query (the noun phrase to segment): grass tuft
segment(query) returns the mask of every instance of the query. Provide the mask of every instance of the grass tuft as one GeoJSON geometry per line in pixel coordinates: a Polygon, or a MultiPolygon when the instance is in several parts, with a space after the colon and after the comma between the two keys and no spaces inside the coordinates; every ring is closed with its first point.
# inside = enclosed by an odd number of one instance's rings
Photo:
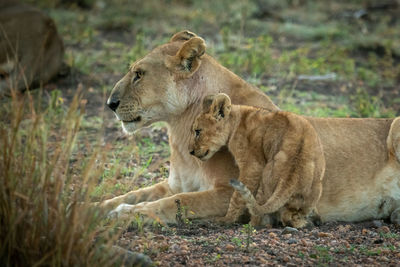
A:
{"type": "Polygon", "coordinates": [[[28,91],[23,97],[13,94],[12,99],[1,107],[2,117],[0,122],[0,215],[0,265],[7,266],[45,265],[50,266],[109,266],[119,260],[119,255],[112,247],[113,242],[117,239],[119,232],[103,225],[99,211],[89,205],[88,201],[96,181],[103,171],[103,151],[96,147],[91,149],[93,152],[85,157],[76,156],[76,141],[83,115],[83,107],[80,103],[80,95],[76,94],[69,107],[64,109],[61,104],[62,98],[54,91],[46,108],[42,108],[40,103],[41,95],[36,100],[28,91]]]}

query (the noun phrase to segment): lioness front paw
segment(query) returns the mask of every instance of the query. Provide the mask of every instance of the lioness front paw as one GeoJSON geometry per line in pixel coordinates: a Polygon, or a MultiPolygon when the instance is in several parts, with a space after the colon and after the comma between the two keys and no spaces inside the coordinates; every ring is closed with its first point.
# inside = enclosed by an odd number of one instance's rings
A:
{"type": "Polygon", "coordinates": [[[110,219],[129,219],[134,212],[133,213],[134,207],[135,205],[124,204],[120,204],[119,206],[110,212],[108,213],[107,217],[110,219]]]}

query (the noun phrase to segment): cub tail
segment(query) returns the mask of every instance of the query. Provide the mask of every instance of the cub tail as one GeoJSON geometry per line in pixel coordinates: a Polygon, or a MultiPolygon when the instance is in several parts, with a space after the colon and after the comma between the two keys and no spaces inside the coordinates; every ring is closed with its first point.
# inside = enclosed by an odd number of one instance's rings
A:
{"type": "Polygon", "coordinates": [[[285,205],[290,197],[292,196],[295,190],[295,186],[285,187],[284,188],[283,183],[278,183],[276,188],[272,195],[267,201],[264,205],[259,205],[253,195],[247,187],[241,182],[234,179],[230,179],[230,184],[233,188],[239,192],[244,200],[249,211],[252,216],[260,216],[271,213],[275,212],[285,205]]]}

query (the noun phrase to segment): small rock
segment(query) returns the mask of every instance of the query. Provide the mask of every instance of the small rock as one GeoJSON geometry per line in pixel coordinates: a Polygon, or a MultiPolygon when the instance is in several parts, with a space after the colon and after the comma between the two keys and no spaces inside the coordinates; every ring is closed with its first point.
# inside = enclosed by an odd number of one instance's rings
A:
{"type": "Polygon", "coordinates": [[[363,228],[362,230],[362,234],[365,235],[367,235],[369,231],[367,229],[363,228]]]}
{"type": "Polygon", "coordinates": [[[378,258],[380,261],[389,261],[389,260],[386,256],[382,256],[378,258]]]}
{"type": "Polygon", "coordinates": [[[351,227],[352,226],[348,225],[343,226],[345,225],[340,225],[338,228],[338,232],[343,233],[348,232],[351,227]]]}
{"type": "Polygon", "coordinates": [[[296,244],[298,242],[297,239],[293,238],[290,238],[287,243],[290,244],[296,244]]]}
{"type": "Polygon", "coordinates": [[[268,234],[270,238],[276,239],[277,238],[277,234],[272,232],[271,232],[268,234]]]}
{"type": "Polygon", "coordinates": [[[286,255],[286,256],[283,257],[283,261],[286,262],[288,262],[292,259],[290,257],[286,255]]]}
{"type": "Polygon", "coordinates": [[[281,233],[282,235],[291,233],[295,233],[299,232],[299,230],[295,228],[291,227],[285,227],[282,231],[281,233]]]}
{"type": "Polygon", "coordinates": [[[283,235],[283,237],[284,239],[288,239],[292,237],[292,234],[287,234],[283,235]]]}
{"type": "Polygon", "coordinates": [[[227,251],[231,251],[235,250],[235,247],[233,245],[229,244],[228,243],[225,247],[225,248],[227,251]]]}
{"type": "Polygon", "coordinates": [[[388,233],[390,232],[390,228],[387,226],[383,226],[379,228],[378,229],[379,232],[388,233]]]}
{"type": "Polygon", "coordinates": [[[179,251],[181,250],[179,245],[178,244],[174,244],[170,246],[170,249],[177,252],[181,252],[179,251]]]}
{"type": "Polygon", "coordinates": [[[303,239],[300,240],[300,241],[303,246],[309,246],[310,242],[307,241],[303,239]]]}
{"type": "Polygon", "coordinates": [[[372,226],[376,228],[379,228],[383,226],[383,224],[381,220],[373,220],[372,222],[372,226]]]}
{"type": "Polygon", "coordinates": [[[318,235],[318,237],[329,237],[329,238],[333,237],[333,235],[329,233],[323,232],[319,232],[318,235]]]}

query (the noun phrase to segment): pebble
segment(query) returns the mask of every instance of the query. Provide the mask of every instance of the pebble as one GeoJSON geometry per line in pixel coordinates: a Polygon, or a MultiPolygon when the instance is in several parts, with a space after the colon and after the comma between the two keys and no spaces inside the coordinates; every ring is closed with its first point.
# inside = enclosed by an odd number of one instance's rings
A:
{"type": "Polygon", "coordinates": [[[349,231],[351,227],[352,226],[348,225],[343,226],[345,225],[341,225],[338,227],[338,231],[342,233],[348,232],[349,231]]]}
{"type": "Polygon", "coordinates": [[[303,239],[300,240],[300,241],[303,246],[309,246],[310,243],[307,241],[303,239]]]}
{"type": "Polygon", "coordinates": [[[323,232],[319,232],[318,235],[318,237],[329,237],[330,238],[334,236],[330,233],[323,232]]]}
{"type": "Polygon", "coordinates": [[[174,244],[170,246],[170,249],[174,251],[180,251],[180,249],[179,245],[175,244],[174,244]]]}
{"type": "Polygon", "coordinates": [[[288,256],[286,254],[283,258],[284,263],[285,262],[288,262],[292,259],[288,256]]]}
{"type": "Polygon", "coordinates": [[[277,234],[272,232],[271,232],[268,234],[270,238],[276,239],[277,238],[277,234]]]}
{"type": "Polygon", "coordinates": [[[380,220],[373,220],[372,223],[373,227],[378,228],[382,227],[383,225],[382,221],[380,220]]]}
{"type": "Polygon", "coordinates": [[[288,239],[292,237],[292,234],[287,234],[283,235],[283,237],[284,239],[288,239]]]}
{"type": "Polygon", "coordinates": [[[282,235],[291,233],[295,233],[299,232],[299,230],[295,228],[291,227],[285,227],[282,231],[281,233],[282,235]]]}
{"type": "Polygon", "coordinates": [[[297,239],[293,238],[290,238],[287,243],[290,244],[296,244],[298,242],[297,239]]]}
{"type": "Polygon", "coordinates": [[[225,247],[225,248],[227,251],[231,251],[235,250],[235,247],[233,245],[229,244],[228,243],[225,247]]]}

